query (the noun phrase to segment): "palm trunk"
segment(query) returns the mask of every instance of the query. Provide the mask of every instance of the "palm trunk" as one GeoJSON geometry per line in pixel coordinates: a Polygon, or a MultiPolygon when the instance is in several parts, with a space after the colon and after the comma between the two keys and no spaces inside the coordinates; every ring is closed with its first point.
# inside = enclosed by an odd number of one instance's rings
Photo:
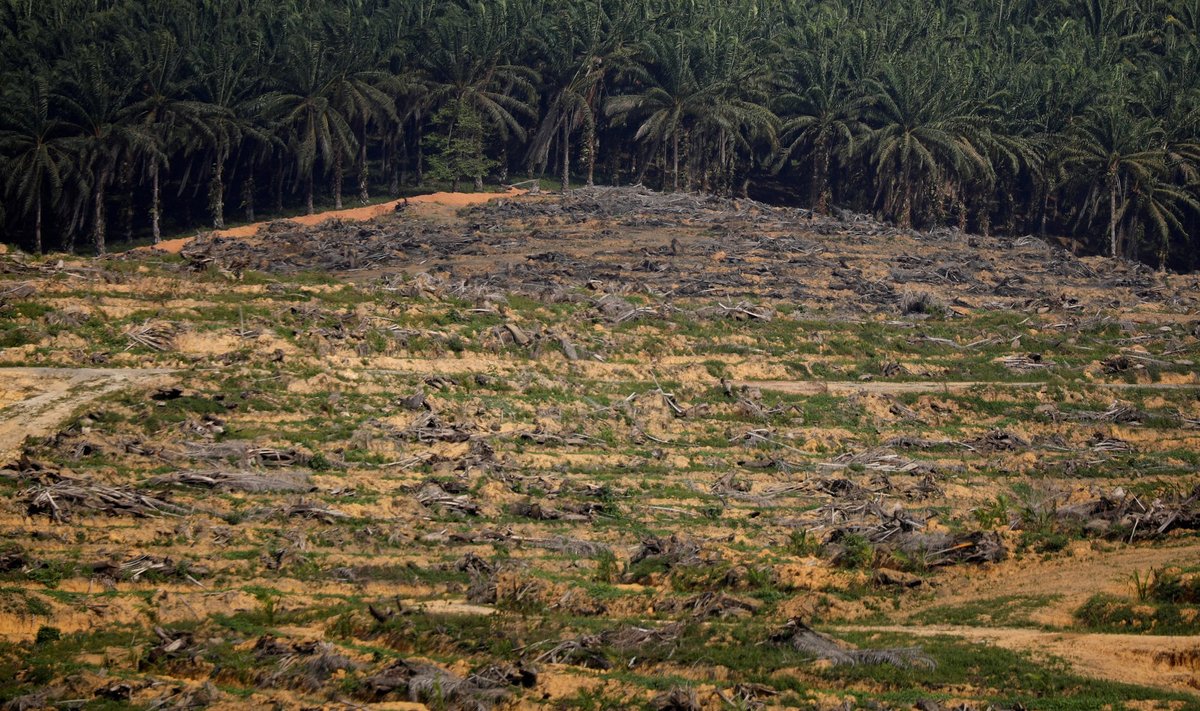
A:
{"type": "Polygon", "coordinates": [[[1109,228],[1110,236],[1110,253],[1113,258],[1120,258],[1120,246],[1118,236],[1117,221],[1117,181],[1114,179],[1110,181],[1110,219],[1109,228]]]}
{"type": "Polygon", "coordinates": [[[335,152],[333,193],[335,210],[342,210],[343,167],[343,157],[340,151],[335,152]]]}
{"type": "Polygon", "coordinates": [[[102,170],[98,176],[97,183],[94,193],[94,207],[93,241],[98,257],[106,254],[105,234],[106,230],[105,199],[105,185],[108,176],[102,170]]]}
{"type": "Polygon", "coordinates": [[[570,132],[570,128],[568,120],[564,116],[563,123],[561,148],[562,154],[562,171],[561,175],[562,181],[562,189],[564,193],[570,189],[570,144],[569,140],[570,132]]]}
{"type": "Polygon", "coordinates": [[[242,184],[243,194],[243,204],[247,221],[253,223],[255,220],[255,182],[253,164],[247,167],[247,175],[242,184]]]}
{"type": "Polygon", "coordinates": [[[814,161],[813,178],[814,211],[820,214],[827,214],[831,197],[829,187],[829,172],[831,160],[831,152],[827,146],[822,146],[819,159],[814,161]]]}
{"type": "Polygon", "coordinates": [[[42,252],[42,224],[43,220],[42,197],[40,188],[36,197],[35,208],[35,253],[40,255],[42,252]]]}
{"type": "Polygon", "coordinates": [[[899,217],[899,227],[906,229],[911,228],[912,224],[912,209],[913,189],[911,181],[906,181],[902,199],[901,211],[899,217]]]}
{"type": "Polygon", "coordinates": [[[679,133],[678,129],[673,134],[673,191],[678,193],[679,189],[679,133]]]}
{"type": "Polygon", "coordinates": [[[821,177],[821,159],[819,153],[813,160],[811,176],[810,199],[814,212],[823,214],[823,210],[820,203],[822,194],[821,177]]]}
{"type": "Polygon", "coordinates": [[[306,180],[306,210],[308,215],[314,214],[314,179],[312,169],[309,170],[306,180]]]}
{"type": "Polygon", "coordinates": [[[652,153],[642,157],[643,159],[639,166],[636,148],[632,151],[631,158],[631,171],[635,176],[634,183],[639,185],[643,183],[645,175],[654,159],[654,155],[658,153],[658,146],[655,145],[652,153]]]}
{"type": "Polygon", "coordinates": [[[416,157],[415,172],[416,182],[419,186],[424,183],[423,164],[423,150],[422,139],[423,141],[422,129],[418,118],[418,122],[416,128],[416,133],[415,137],[416,143],[416,157]]]}
{"type": "Polygon", "coordinates": [[[360,142],[358,174],[359,188],[359,200],[364,205],[368,204],[370,200],[369,187],[369,169],[367,160],[366,132],[364,128],[360,142]]]}
{"type": "Polygon", "coordinates": [[[122,166],[121,171],[120,184],[122,196],[121,222],[122,232],[126,243],[131,243],[133,238],[133,226],[135,210],[131,186],[133,167],[132,161],[127,160],[122,166]]]}
{"type": "Polygon", "coordinates": [[[1043,201],[1040,219],[1040,235],[1044,237],[1047,233],[1047,228],[1052,187],[1048,184],[1045,188],[1045,193],[1043,197],[1043,201]]]}
{"type": "Polygon", "coordinates": [[[212,216],[214,229],[220,230],[225,228],[224,217],[224,187],[223,176],[224,160],[219,157],[214,161],[213,176],[210,185],[210,209],[212,216]]]}
{"type": "Polygon", "coordinates": [[[283,209],[283,202],[285,174],[283,161],[279,159],[275,168],[274,183],[274,210],[277,215],[282,213],[283,209]]]}
{"type": "Polygon", "coordinates": [[[398,154],[395,139],[392,139],[390,150],[391,158],[391,176],[388,191],[392,197],[400,197],[400,186],[408,181],[408,143],[401,138],[398,154]]]}
{"type": "Polygon", "coordinates": [[[160,190],[160,177],[158,164],[155,162],[150,166],[152,189],[152,197],[150,209],[151,217],[152,236],[154,245],[161,243],[161,230],[160,225],[161,213],[160,190]]]}
{"type": "Polygon", "coordinates": [[[598,139],[594,120],[590,120],[588,124],[587,133],[587,186],[592,188],[595,184],[594,179],[596,160],[596,156],[598,149],[598,139]]]}

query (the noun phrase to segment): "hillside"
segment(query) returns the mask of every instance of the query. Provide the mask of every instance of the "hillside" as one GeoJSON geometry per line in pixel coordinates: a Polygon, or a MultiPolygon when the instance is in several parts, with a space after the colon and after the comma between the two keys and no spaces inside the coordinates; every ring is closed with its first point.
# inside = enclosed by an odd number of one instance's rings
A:
{"type": "Polygon", "coordinates": [[[0,254],[0,704],[29,709],[76,700],[88,708],[434,708],[657,709],[860,708],[1199,708],[1200,561],[1200,277],[1162,274],[1132,262],[1077,256],[1036,239],[897,229],[848,212],[838,219],[748,201],[595,187],[558,195],[505,196],[468,208],[431,201],[360,222],[272,223],[251,236],[203,235],[170,254],[144,249],[96,260],[0,254]]]}

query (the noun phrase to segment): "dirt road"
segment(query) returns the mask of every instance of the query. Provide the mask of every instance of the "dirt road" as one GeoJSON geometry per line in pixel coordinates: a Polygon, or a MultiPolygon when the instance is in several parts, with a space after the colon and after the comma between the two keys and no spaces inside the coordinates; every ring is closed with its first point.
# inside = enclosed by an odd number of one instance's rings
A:
{"type": "MultiPolygon", "coordinates": [[[[511,188],[506,193],[461,193],[441,192],[401,199],[379,204],[341,210],[327,211],[309,215],[284,218],[288,221],[307,226],[316,225],[328,220],[366,221],[391,213],[399,205],[403,203],[421,210],[428,208],[449,208],[456,209],[500,198],[521,195],[527,191],[511,188]]],[[[213,234],[223,237],[253,237],[265,226],[277,220],[269,220],[213,232],[213,234]]],[[[149,248],[169,253],[178,253],[193,237],[185,237],[162,242],[149,248]]]]}
{"type": "MultiPolygon", "coordinates": [[[[1048,382],[940,382],[934,381],[914,382],[858,381],[740,381],[733,384],[738,387],[745,386],[791,394],[812,396],[822,394],[845,396],[861,392],[878,394],[933,393],[959,394],[980,387],[994,388],[1033,389],[1050,386],[1048,382]]],[[[1175,390],[1200,389],[1200,383],[1152,383],[1144,384],[1089,382],[1085,386],[1111,390],[1175,390]]]]}

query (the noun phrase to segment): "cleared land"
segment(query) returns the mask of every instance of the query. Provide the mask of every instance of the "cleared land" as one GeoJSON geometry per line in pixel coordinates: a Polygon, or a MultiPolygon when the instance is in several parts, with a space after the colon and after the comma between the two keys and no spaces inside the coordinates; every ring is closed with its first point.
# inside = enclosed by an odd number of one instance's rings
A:
{"type": "Polygon", "coordinates": [[[836,220],[744,202],[598,188],[560,196],[508,197],[468,208],[431,202],[363,222],[267,225],[251,238],[206,235],[167,255],[146,250],[98,262],[0,258],[0,640],[0,703],[199,708],[359,706],[419,702],[433,708],[987,708],[1200,708],[1200,478],[1200,282],[1099,258],[1080,259],[1037,240],[899,231],[850,214],[836,220]]]}

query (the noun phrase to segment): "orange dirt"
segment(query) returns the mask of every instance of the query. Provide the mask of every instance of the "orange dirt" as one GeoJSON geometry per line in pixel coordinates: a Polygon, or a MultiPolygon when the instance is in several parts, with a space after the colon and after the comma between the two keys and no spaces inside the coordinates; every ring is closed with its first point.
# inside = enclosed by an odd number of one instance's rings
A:
{"type": "MultiPolygon", "coordinates": [[[[506,193],[465,193],[441,192],[400,199],[375,205],[316,213],[286,219],[299,225],[312,226],[328,220],[366,221],[393,212],[397,206],[407,201],[407,205],[427,205],[454,208],[454,209],[487,202],[493,199],[523,195],[526,191],[511,187],[506,193]]],[[[262,228],[276,220],[270,220],[213,232],[216,236],[227,237],[251,237],[257,235],[262,228]]],[[[161,242],[148,248],[172,254],[176,254],[194,238],[185,237],[161,242]]]]}

